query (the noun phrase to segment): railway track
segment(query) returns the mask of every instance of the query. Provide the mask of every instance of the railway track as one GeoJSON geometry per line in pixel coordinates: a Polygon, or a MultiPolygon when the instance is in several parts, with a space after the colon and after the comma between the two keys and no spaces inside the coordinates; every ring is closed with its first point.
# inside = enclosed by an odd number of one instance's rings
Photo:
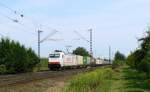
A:
{"type": "Polygon", "coordinates": [[[54,78],[73,75],[83,72],[85,72],[90,71],[95,69],[97,67],[91,67],[93,68],[89,68],[75,69],[68,70],[54,71],[45,71],[41,72],[29,73],[18,74],[10,75],[1,75],[0,78],[0,87],[12,85],[21,84],[30,82],[44,79],[54,78]]]}
{"type": "Polygon", "coordinates": [[[55,78],[56,79],[62,77],[74,75],[80,73],[94,70],[94,69],[102,67],[108,66],[110,65],[101,65],[97,66],[88,68],[74,69],[61,70],[57,71],[45,71],[39,72],[25,73],[19,74],[5,75],[1,75],[0,78],[0,87],[12,85],[23,84],[23,83],[27,83],[39,80],[55,78]]]}

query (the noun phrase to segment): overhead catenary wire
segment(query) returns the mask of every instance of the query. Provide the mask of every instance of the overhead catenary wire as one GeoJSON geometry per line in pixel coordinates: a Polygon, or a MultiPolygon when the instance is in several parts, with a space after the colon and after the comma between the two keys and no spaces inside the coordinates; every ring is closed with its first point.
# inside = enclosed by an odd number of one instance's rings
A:
{"type": "Polygon", "coordinates": [[[24,19],[31,21],[33,25],[34,24],[36,27],[43,26],[49,29],[54,30],[54,29],[44,24],[39,23],[38,21],[34,19],[29,17],[30,16],[26,16],[22,13],[18,11],[13,9],[10,7],[9,7],[3,3],[0,3],[0,6],[6,8],[15,14],[24,19]]]}
{"type": "Polygon", "coordinates": [[[44,38],[39,42],[41,43],[48,39],[48,38],[52,36],[59,31],[55,30],[53,30],[52,32],[48,34],[45,38],[44,38]]]}
{"type": "MultiPolygon", "coordinates": [[[[21,18],[30,20],[32,23],[32,24],[36,25],[34,24],[41,26],[43,26],[49,29],[53,30],[55,30],[49,27],[49,26],[38,23],[37,21],[26,16],[24,16],[24,14],[17,11],[13,9],[2,3],[0,3],[0,6],[6,8],[12,12],[17,15],[19,15],[20,18],[21,16],[21,18]]],[[[28,28],[30,27],[23,25],[25,24],[20,23],[20,21],[16,19],[14,19],[10,17],[3,14],[2,15],[7,18],[16,23],[17,23],[26,28],[30,29],[32,28],[28,28]]],[[[48,37],[49,36],[45,37],[45,38],[49,38],[48,37]]],[[[36,35],[35,33],[34,35],[36,35]]],[[[45,39],[44,38],[44,40],[45,40],[45,39]]],[[[50,40],[51,39],[49,39],[49,40],[50,40]]]]}
{"type": "MultiPolygon", "coordinates": [[[[17,18],[15,19],[9,16],[2,14],[1,15],[6,18],[24,27],[25,28],[30,30],[31,28],[28,27],[30,26],[27,26],[20,22],[24,21],[23,22],[27,20],[31,20],[29,21],[36,26],[34,27],[37,28],[38,34],[38,51],[39,61],[40,59],[40,43],[41,43],[47,40],[48,42],[48,40],[53,41],[60,41],[60,39],[55,39],[49,38],[59,31],[55,30],[54,30],[44,38],[41,40],[40,41],[40,36],[41,30],[40,32],[41,28],[40,30],[39,27],[43,26],[49,29],[53,29],[49,27],[49,26],[41,24],[42,23],[39,23],[33,19],[30,18],[26,16],[24,16],[24,14],[17,11],[11,8],[4,4],[0,3],[0,7],[1,6],[8,9],[9,10],[14,14],[17,15],[17,18]],[[38,27],[37,26],[38,24],[38,27]]],[[[37,34],[33,34],[36,35],[37,37],[37,34]]]]}
{"type": "Polygon", "coordinates": [[[51,39],[47,39],[47,41],[63,41],[63,39],[57,39],[49,38],[51,39]]]}
{"type": "MultiPolygon", "coordinates": [[[[0,3],[0,6],[6,8],[12,12],[13,13],[17,15],[22,18],[27,18],[27,16],[24,16],[24,14],[19,12],[18,11],[13,9],[2,3],[0,3]]],[[[34,25],[35,23],[38,24],[37,21],[34,20],[28,17],[29,21],[30,20],[34,25]]]]}
{"type": "MultiPolygon", "coordinates": [[[[35,20],[27,16],[24,16],[24,14],[19,12],[15,10],[10,7],[9,7],[6,5],[2,3],[0,3],[0,7],[1,6],[8,9],[9,10],[13,13],[17,15],[25,20],[27,20],[31,21],[34,26],[35,24],[35,29],[36,27],[38,31],[39,29],[38,28],[42,26],[43,27],[53,30],[56,30],[54,29],[53,29],[50,27],[44,24],[39,23],[35,20]],[[38,26],[37,27],[37,25],[38,25],[38,26]]],[[[7,16],[4,16],[7,18],[13,21],[14,22],[15,22],[22,26],[26,29],[30,30],[34,30],[33,29],[21,23],[20,24],[20,20],[14,19],[7,16]]],[[[43,40],[47,40],[46,39],[50,41],[50,40],[53,41],[55,40],[56,42],[56,40],[59,41],[63,39],[48,39],[48,36],[51,36],[49,35],[44,38],[47,38],[43,40]]],[[[36,36],[38,35],[35,33],[33,33],[29,32],[32,34],[36,36]]],[[[40,28],[40,30],[41,30],[41,29],[40,28]]],[[[57,30],[57,32],[58,32],[58,31],[57,30]]]]}
{"type": "Polygon", "coordinates": [[[92,29],[87,30],[90,32],[90,40],[88,40],[78,32],[76,31],[74,31],[80,38],[88,42],[90,46],[90,54],[91,56],[90,61],[93,62],[93,33],[92,29]]]}
{"type": "MultiPolygon", "coordinates": [[[[17,17],[17,19],[15,19],[9,16],[3,14],[1,15],[8,19],[22,26],[23,27],[25,28],[23,29],[33,30],[33,29],[26,25],[24,25],[24,21],[28,21],[29,22],[30,21],[35,27],[36,28],[38,29],[36,30],[43,30],[38,27],[43,27],[53,30],[55,30],[55,32],[53,31],[44,38],[41,40],[40,39],[40,43],[44,42],[45,41],[61,41],[64,39],[56,39],[50,38],[51,36],[58,32],[58,31],[44,24],[39,23],[39,22],[32,18],[28,16],[26,16],[22,13],[17,11],[18,10],[15,10],[10,7],[9,7],[6,5],[0,2],[0,6],[4,8],[6,8],[7,12],[12,12],[13,14],[14,15],[14,14],[18,16],[14,16],[17,17]]],[[[38,35],[35,33],[31,33],[30,31],[30,33],[35,35],[36,36],[38,35]]]]}
{"type": "Polygon", "coordinates": [[[0,2],[0,6],[5,8],[9,10],[15,14],[17,14],[21,16],[19,17],[23,17],[25,16],[21,13],[11,8],[4,4],[0,2]]]}
{"type": "MultiPolygon", "coordinates": [[[[25,24],[19,23],[21,22],[17,19],[12,18],[8,16],[1,13],[0,13],[2,16],[8,19],[9,19],[14,22],[19,24],[25,28],[26,29],[30,30],[33,29],[29,27],[24,25],[25,24]]],[[[0,6],[8,9],[15,14],[20,16],[22,18],[25,16],[21,13],[17,11],[16,11],[13,9],[2,3],[0,3],[0,6]]],[[[30,33],[35,35],[37,34],[34,33],[30,33]]]]}
{"type": "Polygon", "coordinates": [[[88,40],[77,31],[74,31],[80,38],[88,42],[89,43],[91,41],[88,40]]]}
{"type": "Polygon", "coordinates": [[[20,23],[19,20],[15,19],[12,18],[0,12],[0,15],[12,21],[13,22],[18,24],[22,26],[22,28],[23,26],[25,30],[21,30],[25,32],[30,32],[30,34],[35,35],[36,35],[36,34],[29,31],[25,31],[27,30],[31,30],[33,29],[29,27],[24,25],[25,24],[20,23]]]}

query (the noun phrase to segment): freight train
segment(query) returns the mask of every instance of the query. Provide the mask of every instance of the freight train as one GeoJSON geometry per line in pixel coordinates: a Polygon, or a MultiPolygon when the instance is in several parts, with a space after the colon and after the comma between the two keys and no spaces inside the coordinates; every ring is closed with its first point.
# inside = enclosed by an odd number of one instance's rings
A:
{"type": "Polygon", "coordinates": [[[99,65],[103,63],[103,61],[94,59],[92,60],[91,61],[90,57],[77,55],[71,54],[65,54],[64,52],[60,51],[55,51],[51,53],[50,52],[49,57],[48,66],[50,70],[58,69],[69,68],[77,68],[91,66],[92,63],[92,65],[94,64],[98,64],[96,65],[100,64],[99,65]]]}

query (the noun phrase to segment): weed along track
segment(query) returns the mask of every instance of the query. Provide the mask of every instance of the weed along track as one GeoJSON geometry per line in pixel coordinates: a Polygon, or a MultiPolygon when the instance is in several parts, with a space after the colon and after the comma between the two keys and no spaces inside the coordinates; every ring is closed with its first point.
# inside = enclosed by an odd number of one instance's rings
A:
{"type": "Polygon", "coordinates": [[[60,76],[61,78],[66,76],[70,76],[80,73],[90,71],[95,69],[97,67],[92,67],[94,68],[82,69],[73,69],[69,70],[55,71],[47,71],[32,73],[17,74],[13,75],[4,75],[0,76],[0,87],[15,85],[20,84],[27,83],[39,80],[48,79],[52,79],[50,78],[58,80],[56,79],[58,78],[59,80],[60,76]]]}

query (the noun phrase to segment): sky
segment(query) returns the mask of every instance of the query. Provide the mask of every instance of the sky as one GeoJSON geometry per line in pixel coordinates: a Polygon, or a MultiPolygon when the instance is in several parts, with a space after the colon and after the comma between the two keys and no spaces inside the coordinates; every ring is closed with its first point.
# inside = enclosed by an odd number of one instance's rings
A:
{"type": "Polygon", "coordinates": [[[50,52],[56,49],[66,51],[66,46],[71,45],[70,51],[74,50],[77,47],[84,47],[89,51],[89,43],[82,39],[79,40],[80,37],[74,32],[76,31],[79,33],[89,41],[89,29],[93,29],[93,50],[94,56],[105,58],[108,58],[108,47],[111,46],[111,53],[113,57],[114,53],[118,50],[126,55],[128,55],[131,51],[135,50],[138,46],[137,38],[143,37],[144,33],[147,29],[150,24],[150,11],[149,13],[150,5],[150,0],[1,0],[0,3],[0,37],[7,37],[11,39],[19,42],[27,47],[31,47],[37,54],[37,31],[42,29],[41,39],[45,38],[49,34],[50,34],[55,30],[59,31],[57,32],[48,39],[61,39],[57,41],[45,40],[41,45],[41,57],[47,57],[50,52]],[[12,20],[17,20],[18,22],[16,23],[12,20]],[[19,16],[23,13],[23,17],[19,16]]]}

